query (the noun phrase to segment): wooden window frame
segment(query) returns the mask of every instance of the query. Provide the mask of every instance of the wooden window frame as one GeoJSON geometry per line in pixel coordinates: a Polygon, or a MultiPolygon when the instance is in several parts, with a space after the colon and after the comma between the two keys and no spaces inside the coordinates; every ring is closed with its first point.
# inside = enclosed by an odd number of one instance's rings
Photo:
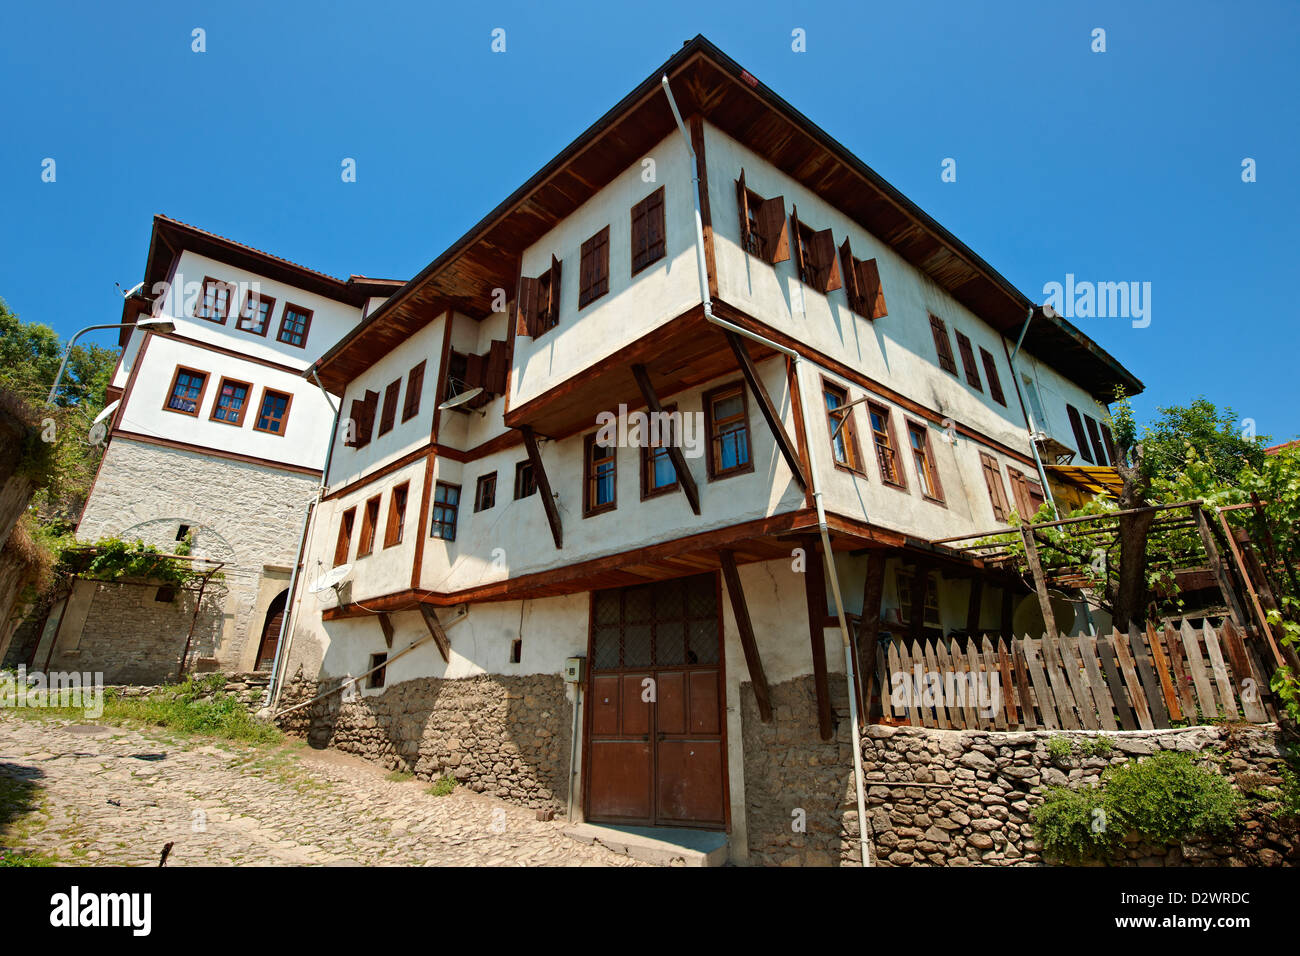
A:
{"type": "Polygon", "coordinates": [[[276,341],[294,347],[305,349],[306,347],[314,311],[286,301],[282,310],[279,328],[277,332],[276,341]],[[296,343],[284,337],[289,314],[291,310],[300,314],[304,317],[304,324],[301,334],[301,343],[296,343]]]}
{"type": "Polygon", "coordinates": [[[791,243],[787,228],[788,218],[785,213],[783,195],[767,199],[747,187],[743,167],[736,182],[740,223],[740,244],[746,254],[753,255],[770,265],[787,260],[791,257],[791,243]]]}
{"type": "Polygon", "coordinates": [[[367,389],[363,393],[363,398],[353,398],[349,407],[349,419],[352,423],[354,433],[351,442],[345,441],[345,446],[359,450],[367,447],[374,437],[374,431],[380,393],[367,389]]]}
{"type": "MultiPolygon", "coordinates": [[[[232,283],[210,277],[205,275],[199,298],[195,304],[194,317],[199,320],[211,322],[215,324],[225,325],[229,317],[237,287],[232,283]],[[226,291],[226,302],[224,312],[217,319],[203,314],[209,286],[225,287],[226,291]]],[[[214,295],[214,305],[216,300],[214,295]]]]}
{"type": "Polygon", "coordinates": [[[584,437],[583,452],[583,517],[586,518],[617,509],[617,477],[618,473],[617,446],[611,447],[600,446],[595,443],[596,433],[591,433],[584,437]],[[597,504],[595,500],[595,493],[600,477],[596,472],[596,466],[609,462],[612,467],[613,492],[610,501],[597,504]],[[602,454],[599,461],[595,461],[598,449],[602,454]]]}
{"type": "Polygon", "coordinates": [[[1003,407],[1007,407],[1006,397],[1002,387],[994,355],[980,345],[979,350],[987,381],[989,385],[989,393],[992,399],[1003,407]]]}
{"type": "Polygon", "coordinates": [[[1038,508],[1034,508],[1029,513],[1025,513],[1032,504],[1031,498],[1034,494],[1045,503],[1047,499],[1041,483],[1028,477],[1025,473],[1008,465],[1007,470],[1016,512],[1023,522],[1028,523],[1037,512],[1038,508]],[[1037,488],[1036,493],[1031,490],[1037,488]]]}
{"type": "Polygon", "coordinates": [[[221,377],[210,412],[209,420],[223,424],[241,427],[246,416],[254,394],[254,387],[252,383],[227,377],[221,377]],[[216,415],[220,407],[222,392],[227,383],[238,386],[242,386],[245,390],[245,397],[242,405],[233,421],[220,418],[216,415]]]}
{"type": "Polygon", "coordinates": [[[163,410],[192,417],[197,419],[200,415],[207,389],[212,376],[210,372],[181,365],[177,365],[170,384],[164,398],[163,410]],[[175,395],[175,391],[182,373],[193,376],[198,375],[203,376],[203,382],[199,389],[198,395],[194,401],[194,410],[190,411],[171,407],[171,403],[175,395]]]}
{"type": "Polygon", "coordinates": [[[829,393],[836,393],[841,406],[849,404],[851,397],[848,388],[822,376],[821,381],[822,396],[826,411],[831,458],[835,467],[867,478],[867,474],[858,438],[855,419],[856,406],[849,408],[846,414],[842,416],[835,416],[827,400],[829,393]],[[836,455],[835,439],[834,435],[837,421],[842,417],[844,422],[839,431],[844,440],[845,453],[849,460],[845,462],[839,461],[836,455]]]}
{"type": "Polygon", "coordinates": [[[831,229],[817,230],[798,219],[797,206],[793,206],[790,219],[796,271],[802,283],[824,295],[841,288],[843,284],[831,229]]]}
{"type": "Polygon", "coordinates": [[[610,226],[606,225],[582,243],[580,250],[579,283],[579,293],[578,306],[579,311],[609,293],[610,263],[610,226]]]}
{"type": "Polygon", "coordinates": [[[967,383],[976,390],[983,392],[983,386],[975,360],[974,346],[970,338],[958,329],[953,329],[957,341],[958,351],[967,383]]]}
{"type": "Polygon", "coordinates": [[[702,396],[703,406],[705,412],[707,471],[709,481],[715,481],[754,471],[754,454],[752,429],[749,415],[747,391],[743,378],[711,389],[702,396]],[[728,397],[728,393],[738,390],[742,403],[742,413],[740,419],[744,425],[747,459],[745,463],[727,468],[718,468],[717,444],[721,439],[715,434],[719,423],[714,420],[713,405],[718,399],[728,397]]]}
{"type": "MultiPolygon", "coordinates": [[[[941,610],[939,605],[937,572],[926,571],[926,585],[923,603],[922,627],[942,628],[941,610]],[[926,616],[932,609],[934,613],[934,620],[929,620],[926,616]]],[[[898,568],[895,573],[895,583],[898,594],[900,623],[907,628],[911,626],[910,613],[912,583],[915,577],[915,571],[898,568]],[[905,606],[907,611],[905,616],[905,606]]]]}
{"type": "Polygon", "coordinates": [[[665,186],[661,186],[632,207],[630,213],[630,275],[634,276],[666,256],[666,217],[665,186]],[[656,230],[650,228],[652,224],[657,224],[658,242],[651,242],[656,230]]]}
{"type": "Polygon", "coordinates": [[[497,484],[497,472],[493,471],[477,477],[475,490],[474,513],[490,510],[495,507],[497,484]],[[490,499],[485,503],[485,499],[490,499]]]}
{"type": "Polygon", "coordinates": [[[274,297],[262,295],[251,290],[247,291],[245,299],[236,318],[235,329],[266,338],[274,315],[276,301],[274,297]],[[246,313],[249,306],[255,299],[259,306],[263,303],[267,303],[266,320],[260,331],[245,324],[248,320],[246,313]]]}
{"type": "Polygon", "coordinates": [[[980,452],[981,465],[994,514],[995,520],[1005,522],[1009,516],[1012,510],[1002,477],[1001,468],[996,458],[985,452],[980,452]]]}
{"type": "Polygon", "coordinates": [[[380,437],[393,429],[395,423],[397,408],[399,401],[402,381],[400,378],[387,385],[383,396],[378,432],[376,437],[380,437]]]}
{"type": "MultiPolygon", "coordinates": [[[[673,468],[674,479],[672,483],[655,487],[652,483],[655,462],[661,453],[667,457],[666,447],[678,437],[671,430],[671,424],[666,444],[661,433],[659,445],[650,445],[648,437],[640,449],[640,497],[642,501],[673,493],[680,488],[680,478],[677,474],[675,464],[673,468]]],[[[677,412],[677,405],[662,406],[663,413],[671,415],[677,412]]],[[[671,456],[668,461],[671,465],[671,456]]]]}
{"type": "Polygon", "coordinates": [[[337,567],[347,564],[351,549],[351,540],[355,525],[356,507],[354,506],[341,513],[336,540],[333,567],[337,567]]]}
{"type": "Polygon", "coordinates": [[[366,500],[363,507],[362,516],[361,530],[357,554],[358,559],[371,555],[374,551],[381,501],[381,495],[374,495],[366,500]]]}
{"type": "Polygon", "coordinates": [[[366,679],[366,689],[375,689],[384,688],[386,681],[386,667],[389,660],[388,652],[376,652],[369,655],[369,665],[367,669],[369,672],[366,679]]]}
{"type": "Polygon", "coordinates": [[[387,549],[400,544],[403,539],[406,511],[409,504],[409,481],[395,485],[390,492],[389,503],[382,548],[387,549]],[[401,497],[400,508],[398,504],[399,492],[401,497]]]}
{"type": "Polygon", "coordinates": [[[293,397],[292,393],[282,391],[264,386],[257,407],[257,413],[253,422],[253,430],[282,437],[286,434],[293,397]],[[279,419],[280,427],[278,431],[260,426],[260,420],[262,416],[262,411],[268,394],[278,395],[286,399],[285,409],[279,419]]]}
{"type": "Polygon", "coordinates": [[[561,262],[552,254],[551,268],[537,277],[520,277],[516,303],[516,337],[522,336],[537,339],[559,325],[560,295],[562,288],[562,275],[561,262]]]}
{"type": "Polygon", "coordinates": [[[422,397],[422,391],[427,361],[423,360],[410,369],[407,378],[405,399],[403,403],[401,421],[404,423],[419,414],[422,397]]]}
{"type": "Polygon", "coordinates": [[[539,492],[535,474],[532,469],[532,462],[528,458],[516,463],[513,496],[513,500],[522,500],[539,492]],[[530,480],[525,484],[531,484],[531,490],[521,494],[523,486],[521,482],[525,474],[531,475],[530,480]]]}
{"type": "Polygon", "coordinates": [[[916,419],[906,418],[909,442],[908,450],[912,458],[913,467],[918,471],[918,486],[923,498],[934,503],[946,506],[946,501],[930,437],[929,428],[925,422],[916,419]],[[923,452],[928,468],[925,474],[921,472],[917,458],[917,449],[912,445],[911,436],[914,428],[923,438],[923,452]],[[926,491],[926,474],[929,478],[930,491],[926,491]]]}
{"type": "Polygon", "coordinates": [[[459,508],[461,497],[461,485],[438,481],[435,484],[435,492],[430,501],[430,509],[431,521],[429,533],[431,537],[450,542],[455,542],[458,529],[459,508]],[[446,501],[438,502],[436,496],[439,488],[454,489],[456,492],[456,500],[453,504],[446,501]],[[444,515],[449,511],[451,515],[450,522],[438,518],[440,510],[444,515]],[[450,534],[436,533],[438,528],[445,530],[450,523],[450,534]]]}
{"type": "Polygon", "coordinates": [[[951,342],[946,324],[941,318],[931,313],[929,319],[939,367],[957,377],[958,373],[951,346],[951,342]]]}
{"type": "Polygon", "coordinates": [[[867,403],[869,426],[872,432],[873,447],[877,457],[877,466],[880,473],[881,481],[885,486],[906,492],[908,488],[906,470],[900,459],[902,451],[897,441],[892,409],[882,403],[871,401],[867,403]],[[871,420],[872,413],[881,415],[885,422],[885,437],[888,443],[887,449],[892,453],[893,470],[895,477],[891,481],[886,475],[882,460],[883,456],[877,430],[871,420]]]}
{"type": "MultiPolygon", "coordinates": [[[[1068,417],[1076,444],[1076,450],[1081,458],[1089,464],[1095,464],[1092,454],[1080,411],[1074,406],[1067,403],[1066,408],[1068,417]]],[[[1039,423],[1040,429],[1045,427],[1044,423],[1039,423]]]]}

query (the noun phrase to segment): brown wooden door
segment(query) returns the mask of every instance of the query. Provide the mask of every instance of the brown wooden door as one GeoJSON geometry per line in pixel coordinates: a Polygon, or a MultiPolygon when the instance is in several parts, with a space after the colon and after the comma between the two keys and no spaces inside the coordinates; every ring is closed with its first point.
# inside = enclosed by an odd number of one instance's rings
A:
{"type": "Polygon", "coordinates": [[[285,612],[287,590],[276,597],[268,607],[261,636],[255,670],[269,670],[273,664],[285,612]]]}
{"type": "Polygon", "coordinates": [[[721,635],[716,575],[701,576],[593,593],[587,705],[586,817],[593,822],[723,828],[727,821],[721,635]]]}

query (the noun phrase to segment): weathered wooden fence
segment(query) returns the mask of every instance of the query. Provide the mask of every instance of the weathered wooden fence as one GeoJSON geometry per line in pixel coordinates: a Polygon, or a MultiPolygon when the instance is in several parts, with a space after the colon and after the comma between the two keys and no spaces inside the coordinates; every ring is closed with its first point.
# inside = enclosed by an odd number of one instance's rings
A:
{"type": "Polygon", "coordinates": [[[956,640],[900,641],[878,647],[872,709],[880,722],[952,729],[1016,730],[1021,729],[1145,730],[1206,723],[1222,718],[1261,723],[1277,720],[1275,705],[1268,695],[1268,673],[1256,648],[1227,620],[1217,630],[1207,623],[1197,629],[1184,620],[1178,628],[1171,625],[1111,634],[1005,639],[956,640]]]}

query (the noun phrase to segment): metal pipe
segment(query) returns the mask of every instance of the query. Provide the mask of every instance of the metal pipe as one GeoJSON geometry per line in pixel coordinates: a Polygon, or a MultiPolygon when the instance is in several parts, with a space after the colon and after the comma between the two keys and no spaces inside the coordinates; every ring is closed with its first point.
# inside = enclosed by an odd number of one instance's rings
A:
{"type": "MultiPolygon", "coordinates": [[[[1009,359],[1013,382],[1016,386],[1017,394],[1028,428],[1031,451],[1046,499],[1052,506],[1053,513],[1059,516],[1054,498],[1044,469],[1035,438],[1035,423],[1028,406],[1025,402],[1015,361],[1016,356],[1020,350],[1036,307],[1031,306],[1009,359]]],[[[1032,516],[1022,516],[1027,524],[1032,516]]]]}
{"type": "MultiPolygon", "coordinates": [[[[860,849],[863,865],[868,867],[872,865],[866,833],[867,824],[861,755],[861,746],[851,639],[849,634],[818,476],[818,465],[812,441],[807,446],[810,481],[826,565],[828,569],[844,651],[854,755],[854,770],[857,800],[860,849]]],[[[803,360],[797,352],[714,315],[708,284],[701,206],[699,165],[665,73],[661,82],[690,159],[692,176],[698,274],[704,315],[706,321],[773,349],[791,358],[794,369],[794,388],[799,388],[799,368],[803,360]]]]}

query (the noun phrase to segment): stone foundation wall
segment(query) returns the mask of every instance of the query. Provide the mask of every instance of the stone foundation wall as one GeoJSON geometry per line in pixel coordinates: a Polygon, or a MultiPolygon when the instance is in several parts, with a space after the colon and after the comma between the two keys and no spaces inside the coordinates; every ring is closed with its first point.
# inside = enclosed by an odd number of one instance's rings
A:
{"type": "MultiPolygon", "coordinates": [[[[220,694],[236,697],[251,713],[256,714],[263,708],[266,691],[270,682],[269,672],[227,674],[225,683],[196,695],[196,700],[209,700],[220,694]]],[[[161,689],[159,685],[133,685],[112,685],[105,690],[112,689],[119,697],[147,697],[161,689]]]]}
{"type": "MultiPolygon", "coordinates": [[[[305,737],[313,747],[332,746],[431,781],[448,774],[472,790],[492,795],[532,808],[563,807],[567,801],[572,710],[559,675],[485,675],[459,679],[420,678],[396,684],[375,695],[355,696],[345,702],[339,692],[281,718],[279,724],[285,732],[305,737]]],[[[337,681],[317,684],[299,676],[286,684],[280,704],[281,711],[338,685],[337,681]]]]}
{"type": "MultiPolygon", "coordinates": [[[[1222,725],[1161,731],[1095,734],[1048,731],[1024,732],[945,731],[908,727],[871,726],[861,741],[870,834],[875,865],[1032,865],[1044,862],[1029,819],[1046,786],[1095,784],[1106,768],[1166,749],[1201,754],[1241,792],[1279,783],[1285,743],[1275,726],[1222,725]],[[1112,747],[1105,755],[1087,756],[1080,741],[1106,736],[1112,747]],[[1072,741],[1072,756],[1052,757],[1047,744],[1055,736],[1072,741]]],[[[836,726],[831,742],[820,740],[811,675],[771,687],[774,719],[766,725],[759,720],[750,685],[742,685],[746,798],[750,859],[757,864],[806,865],[858,865],[856,797],[853,784],[851,735],[843,689],[831,684],[836,726]],[[803,811],[807,832],[794,830],[795,812],[803,811]]],[[[1273,804],[1250,803],[1238,833],[1214,840],[1195,838],[1176,846],[1160,847],[1131,842],[1113,865],[1288,865],[1300,862],[1300,837],[1295,822],[1272,817],[1273,804]]]]}

